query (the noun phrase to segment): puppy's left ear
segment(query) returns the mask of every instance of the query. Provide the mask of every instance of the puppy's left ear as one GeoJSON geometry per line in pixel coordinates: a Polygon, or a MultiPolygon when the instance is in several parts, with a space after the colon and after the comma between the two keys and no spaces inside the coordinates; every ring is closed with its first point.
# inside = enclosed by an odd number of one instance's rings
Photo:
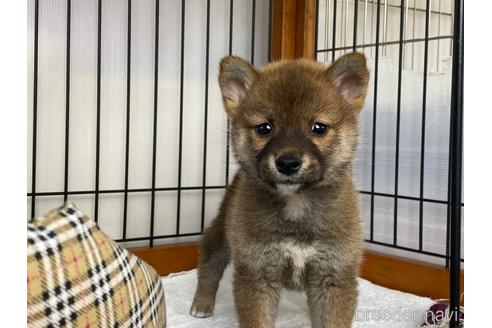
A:
{"type": "Polygon", "coordinates": [[[369,79],[369,73],[366,64],[366,60],[364,55],[356,52],[347,54],[335,61],[327,70],[328,75],[334,85],[345,100],[349,104],[354,108],[359,110],[363,107],[369,79]]]}
{"type": "Polygon", "coordinates": [[[258,76],[258,73],[251,64],[239,57],[235,56],[229,56],[223,58],[220,63],[219,82],[222,94],[224,106],[227,114],[232,116],[236,111],[240,104],[247,96],[251,87],[251,86],[258,76]]]}

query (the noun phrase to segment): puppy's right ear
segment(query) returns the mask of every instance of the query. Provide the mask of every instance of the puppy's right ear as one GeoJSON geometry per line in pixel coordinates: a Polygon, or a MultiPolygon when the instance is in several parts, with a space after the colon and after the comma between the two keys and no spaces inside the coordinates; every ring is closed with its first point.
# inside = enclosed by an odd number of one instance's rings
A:
{"type": "Polygon", "coordinates": [[[239,106],[241,102],[247,95],[252,84],[259,74],[251,64],[239,57],[233,56],[223,57],[220,63],[219,83],[221,90],[225,109],[228,115],[232,115],[239,106]]]}
{"type": "Polygon", "coordinates": [[[332,82],[347,103],[358,110],[362,109],[367,91],[369,76],[365,57],[362,53],[352,52],[353,53],[346,54],[335,61],[327,70],[329,76],[332,82]]]}

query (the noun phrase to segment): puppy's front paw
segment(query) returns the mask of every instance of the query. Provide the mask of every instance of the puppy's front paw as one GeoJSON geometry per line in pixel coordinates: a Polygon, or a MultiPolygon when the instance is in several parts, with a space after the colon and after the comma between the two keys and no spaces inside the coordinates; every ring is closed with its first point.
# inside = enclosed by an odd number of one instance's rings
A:
{"type": "Polygon", "coordinates": [[[200,301],[195,299],[191,307],[190,312],[191,315],[197,318],[205,318],[209,317],[213,315],[213,311],[214,305],[209,303],[209,302],[200,301]]]}

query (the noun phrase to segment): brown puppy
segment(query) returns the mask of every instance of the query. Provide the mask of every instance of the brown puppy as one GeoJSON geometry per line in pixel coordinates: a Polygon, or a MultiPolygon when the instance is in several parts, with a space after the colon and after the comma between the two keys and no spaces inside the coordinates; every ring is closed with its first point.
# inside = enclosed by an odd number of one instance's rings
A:
{"type": "Polygon", "coordinates": [[[275,62],[257,70],[239,57],[226,57],[221,61],[219,81],[226,111],[232,123],[232,144],[240,169],[227,190],[218,215],[203,236],[199,269],[198,285],[190,313],[197,317],[207,317],[213,314],[217,288],[226,265],[232,259],[234,266],[234,296],[240,327],[274,327],[280,288],[304,290],[308,298],[312,327],[351,327],[357,296],[356,280],[361,254],[362,238],[357,196],[352,180],[352,163],[357,142],[359,112],[362,108],[369,78],[364,55],[352,53],[342,57],[328,68],[318,63],[305,60],[275,62]]]}

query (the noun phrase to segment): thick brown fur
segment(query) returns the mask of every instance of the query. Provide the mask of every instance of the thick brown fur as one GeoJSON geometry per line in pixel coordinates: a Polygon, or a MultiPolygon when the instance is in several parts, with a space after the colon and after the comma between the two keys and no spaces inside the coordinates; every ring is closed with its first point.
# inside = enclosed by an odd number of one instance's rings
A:
{"type": "Polygon", "coordinates": [[[232,183],[227,189],[218,215],[206,231],[202,240],[198,284],[191,312],[196,317],[206,317],[213,314],[216,292],[225,267],[232,260],[234,267],[234,298],[240,327],[270,328],[274,326],[281,287],[306,292],[312,324],[315,328],[350,327],[353,319],[357,297],[356,279],[361,258],[362,238],[357,196],[352,179],[352,163],[357,142],[359,112],[362,108],[368,81],[368,73],[364,56],[355,52],[344,56],[328,68],[321,64],[306,60],[282,61],[270,64],[259,70],[237,57],[226,57],[221,62],[219,80],[226,110],[231,120],[232,145],[240,167],[232,183]],[[275,166],[275,159],[286,154],[302,159],[302,166],[298,173],[287,176],[280,174],[275,166]],[[311,129],[315,122],[326,124],[329,130],[323,135],[315,134],[311,129]],[[265,136],[258,133],[257,126],[267,121],[272,127],[272,132],[265,136]]]}

